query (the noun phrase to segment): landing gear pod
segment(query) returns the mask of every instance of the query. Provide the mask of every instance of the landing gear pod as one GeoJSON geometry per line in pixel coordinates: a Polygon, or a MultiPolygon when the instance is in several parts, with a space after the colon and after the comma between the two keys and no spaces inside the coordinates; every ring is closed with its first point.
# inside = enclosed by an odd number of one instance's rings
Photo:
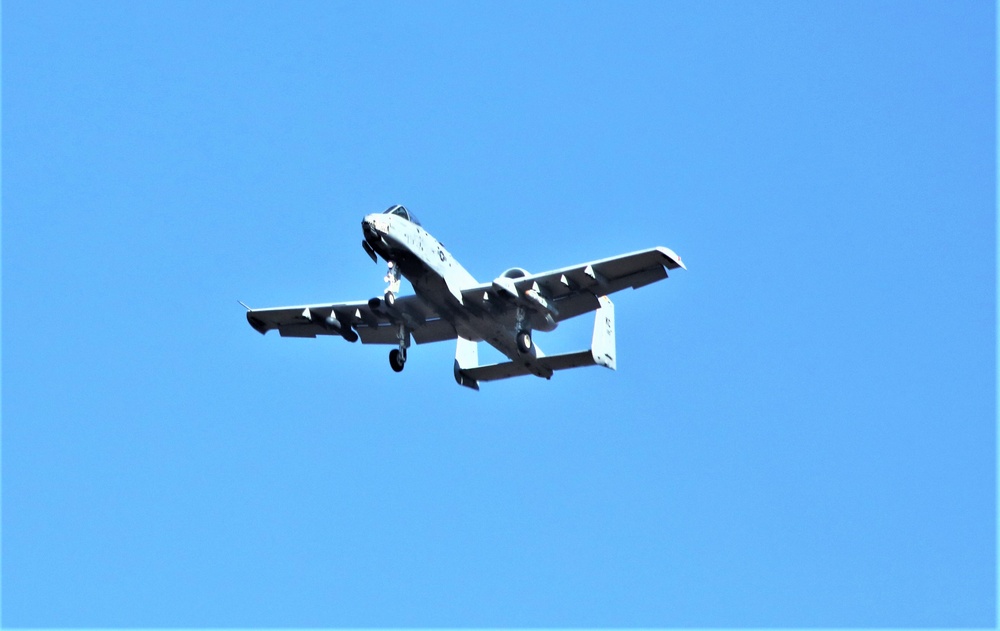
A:
{"type": "Polygon", "coordinates": [[[532,337],[530,331],[523,330],[516,333],[516,341],[518,349],[522,354],[534,356],[534,347],[532,337]]]}

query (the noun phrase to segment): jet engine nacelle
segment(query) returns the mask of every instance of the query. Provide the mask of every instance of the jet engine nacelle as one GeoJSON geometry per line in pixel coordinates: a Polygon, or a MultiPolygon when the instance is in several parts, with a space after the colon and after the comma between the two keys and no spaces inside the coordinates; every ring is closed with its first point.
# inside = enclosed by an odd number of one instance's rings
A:
{"type": "Polygon", "coordinates": [[[528,271],[522,268],[516,267],[504,271],[501,277],[511,279],[517,279],[525,277],[530,275],[528,271]]]}
{"type": "Polygon", "coordinates": [[[555,306],[542,295],[537,283],[522,292],[518,290],[515,281],[530,276],[529,272],[522,268],[515,267],[507,270],[492,282],[494,288],[525,308],[530,312],[530,328],[546,332],[554,330],[558,324],[556,319],[558,312],[555,306]]]}
{"type": "Polygon", "coordinates": [[[497,290],[501,290],[507,293],[510,298],[517,300],[519,297],[514,281],[528,276],[529,272],[523,268],[515,267],[506,270],[498,277],[493,281],[493,285],[497,290]]]}

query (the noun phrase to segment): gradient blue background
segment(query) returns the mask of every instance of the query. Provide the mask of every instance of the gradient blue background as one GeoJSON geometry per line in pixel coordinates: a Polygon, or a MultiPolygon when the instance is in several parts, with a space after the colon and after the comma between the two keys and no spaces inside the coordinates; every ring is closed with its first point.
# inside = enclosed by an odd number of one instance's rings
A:
{"type": "MultiPolygon", "coordinates": [[[[995,234],[995,8],[990,2],[322,3],[206,2],[7,2],[3,6],[3,279],[2,609],[5,626],[993,626],[996,616],[995,234]],[[675,248],[690,268],[641,291],[616,294],[619,371],[592,369],[485,385],[479,394],[455,385],[451,343],[414,347],[405,373],[391,373],[384,348],[256,334],[235,299],[260,307],[365,298],[381,293],[383,272],[360,249],[362,215],[402,202],[482,281],[516,265],[539,271],[657,245],[675,248]]],[[[537,341],[549,351],[586,345],[591,320],[588,316],[537,341]]]]}

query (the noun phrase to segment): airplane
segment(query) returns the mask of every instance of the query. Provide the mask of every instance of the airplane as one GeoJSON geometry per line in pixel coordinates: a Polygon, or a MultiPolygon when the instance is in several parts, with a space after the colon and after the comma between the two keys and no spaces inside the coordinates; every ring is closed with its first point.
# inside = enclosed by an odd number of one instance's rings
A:
{"type": "Polygon", "coordinates": [[[364,216],[362,248],[376,264],[380,256],[387,264],[383,296],[361,301],[253,309],[244,304],[249,325],[262,334],[276,328],[283,337],[314,338],[318,335],[337,335],[350,342],[396,345],[388,354],[392,371],[402,372],[412,340],[419,344],[457,339],[454,372],[456,383],[479,391],[479,383],[530,374],[550,380],[555,371],[594,365],[616,369],[614,305],[607,295],[629,287],[636,289],[668,277],[667,271],[686,267],[679,256],[666,247],[657,247],[536,274],[514,266],[489,283],[479,283],[404,206],[395,205],[382,212],[364,216]],[[593,311],[595,320],[590,350],[547,356],[535,343],[533,333],[553,331],[561,321],[593,311]],[[510,361],[479,365],[478,342],[487,342],[510,361]],[[412,284],[415,295],[398,296],[402,275],[412,284]]]}

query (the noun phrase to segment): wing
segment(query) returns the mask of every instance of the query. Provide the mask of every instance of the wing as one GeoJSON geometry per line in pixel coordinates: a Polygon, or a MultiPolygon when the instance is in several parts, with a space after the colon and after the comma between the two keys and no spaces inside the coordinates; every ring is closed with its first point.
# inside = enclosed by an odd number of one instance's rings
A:
{"type": "Polygon", "coordinates": [[[319,304],[248,310],[247,319],[253,328],[263,334],[272,329],[277,329],[281,336],[314,338],[318,335],[340,335],[351,341],[356,341],[355,334],[365,344],[397,344],[397,325],[404,322],[417,344],[453,339],[457,334],[452,324],[441,317],[417,295],[396,298],[394,309],[389,309],[382,304],[375,310],[365,301],[330,304],[319,304]]]}
{"type": "Polygon", "coordinates": [[[668,277],[667,270],[679,268],[686,269],[680,257],[668,248],[658,247],[513,279],[499,278],[491,284],[484,284],[463,291],[463,301],[497,311],[496,304],[510,307],[515,304],[527,306],[543,318],[548,315],[557,322],[595,310],[600,306],[598,298],[630,287],[636,289],[668,277]]]}

